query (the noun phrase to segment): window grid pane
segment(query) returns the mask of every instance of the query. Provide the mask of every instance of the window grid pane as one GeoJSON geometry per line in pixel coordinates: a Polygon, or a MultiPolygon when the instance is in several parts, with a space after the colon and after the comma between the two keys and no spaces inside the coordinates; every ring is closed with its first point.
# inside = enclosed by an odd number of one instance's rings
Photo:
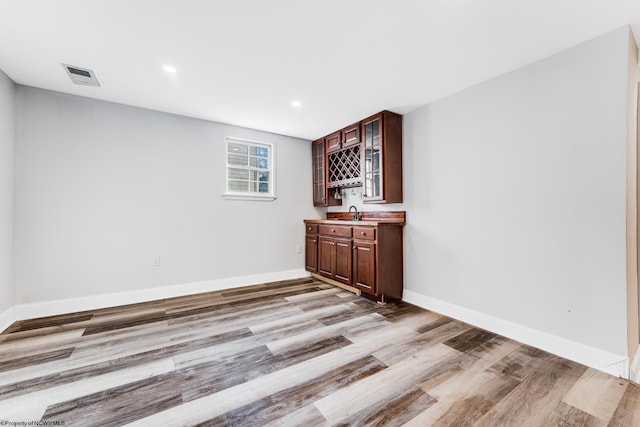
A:
{"type": "Polygon", "coordinates": [[[272,151],[270,146],[247,142],[227,140],[227,191],[233,192],[267,194],[270,194],[272,188],[271,181],[272,177],[271,170],[271,159],[272,151]]]}

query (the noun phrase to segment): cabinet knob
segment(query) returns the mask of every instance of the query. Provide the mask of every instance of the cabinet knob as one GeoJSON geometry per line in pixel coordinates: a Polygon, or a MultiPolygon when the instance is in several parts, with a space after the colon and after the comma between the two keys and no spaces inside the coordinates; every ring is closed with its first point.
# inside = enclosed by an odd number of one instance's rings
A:
{"type": "Polygon", "coordinates": [[[367,233],[363,232],[360,232],[361,235],[365,235],[367,233]]]}
{"type": "Polygon", "coordinates": [[[335,233],[337,231],[335,229],[331,229],[333,230],[331,231],[335,233]]]}

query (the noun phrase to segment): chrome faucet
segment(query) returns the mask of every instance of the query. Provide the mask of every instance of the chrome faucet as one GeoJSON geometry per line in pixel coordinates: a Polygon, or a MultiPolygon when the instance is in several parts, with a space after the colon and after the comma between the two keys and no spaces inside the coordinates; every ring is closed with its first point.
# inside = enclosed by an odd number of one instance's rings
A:
{"type": "Polygon", "coordinates": [[[349,212],[351,212],[353,207],[354,211],[355,209],[355,213],[356,214],[352,215],[352,220],[355,221],[360,221],[361,217],[358,212],[357,207],[353,205],[352,204],[349,208],[349,212]]]}

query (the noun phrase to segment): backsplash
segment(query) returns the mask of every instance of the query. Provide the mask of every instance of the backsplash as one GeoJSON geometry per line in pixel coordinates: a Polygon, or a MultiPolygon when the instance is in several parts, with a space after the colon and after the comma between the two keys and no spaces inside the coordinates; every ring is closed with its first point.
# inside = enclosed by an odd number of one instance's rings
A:
{"type": "MultiPolygon", "coordinates": [[[[393,205],[393,210],[397,209],[403,204],[383,204],[369,203],[365,205],[363,202],[362,193],[362,186],[357,187],[345,188],[339,190],[342,198],[342,205],[336,206],[330,206],[327,208],[327,212],[344,212],[348,211],[349,207],[353,205],[360,211],[388,211],[393,205]]],[[[336,189],[329,189],[330,194],[333,195],[336,189]]]]}

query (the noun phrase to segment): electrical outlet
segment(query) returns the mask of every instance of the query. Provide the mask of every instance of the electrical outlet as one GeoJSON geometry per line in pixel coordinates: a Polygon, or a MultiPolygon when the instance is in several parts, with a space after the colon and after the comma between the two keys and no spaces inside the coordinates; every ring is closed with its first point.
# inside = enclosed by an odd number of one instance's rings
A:
{"type": "Polygon", "coordinates": [[[152,259],[152,266],[160,266],[160,256],[158,255],[159,256],[154,256],[152,259]]]}
{"type": "Polygon", "coordinates": [[[302,252],[302,245],[298,244],[296,247],[296,252],[297,254],[301,254],[302,252]]]}

